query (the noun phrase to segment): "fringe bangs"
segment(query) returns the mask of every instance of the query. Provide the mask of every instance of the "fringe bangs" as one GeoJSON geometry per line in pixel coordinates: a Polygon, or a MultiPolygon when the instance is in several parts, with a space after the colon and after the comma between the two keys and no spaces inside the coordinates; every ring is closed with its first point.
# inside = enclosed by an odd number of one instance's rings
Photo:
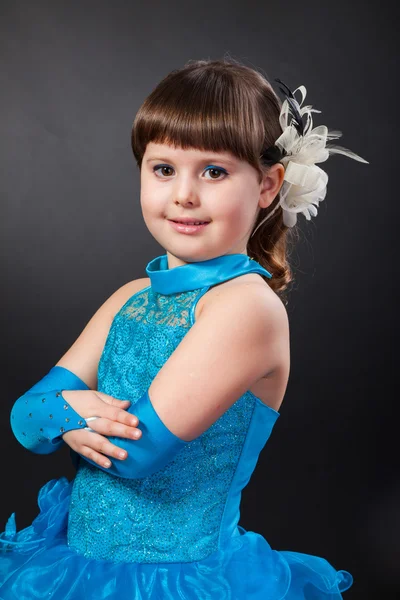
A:
{"type": "Polygon", "coordinates": [[[241,160],[245,160],[259,170],[259,161],[265,138],[265,127],[259,111],[253,109],[256,102],[255,91],[250,85],[246,86],[243,80],[237,80],[232,73],[201,70],[183,73],[175,70],[167,76],[147,98],[139,110],[133,124],[131,140],[132,150],[139,168],[148,142],[164,143],[185,149],[194,148],[205,151],[223,152],[228,151],[241,160]]]}

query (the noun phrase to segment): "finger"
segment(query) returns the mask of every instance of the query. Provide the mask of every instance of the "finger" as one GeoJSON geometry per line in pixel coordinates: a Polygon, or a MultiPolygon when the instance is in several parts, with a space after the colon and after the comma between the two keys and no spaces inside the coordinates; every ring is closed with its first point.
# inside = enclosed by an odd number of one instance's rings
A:
{"type": "Polygon", "coordinates": [[[109,468],[111,465],[111,461],[106,457],[89,447],[83,446],[80,450],[80,454],[84,457],[89,459],[96,464],[102,467],[109,468]]]}
{"type": "Polygon", "coordinates": [[[97,409],[97,416],[101,416],[111,420],[118,421],[126,425],[137,426],[139,421],[137,417],[127,412],[126,408],[122,408],[125,402],[128,406],[131,402],[128,400],[120,400],[101,392],[95,391],[95,394],[101,399],[102,399],[107,406],[104,405],[97,409]]]}
{"type": "MultiPolygon", "coordinates": [[[[79,454],[83,454],[82,449],[87,449],[92,450],[97,453],[105,455],[116,458],[120,460],[124,460],[127,456],[127,451],[117,446],[112,443],[105,437],[95,432],[85,432],[86,434],[85,438],[81,440],[84,442],[80,446],[78,450],[79,454]]],[[[103,461],[104,463],[104,455],[103,457],[103,461]]],[[[102,467],[104,465],[102,462],[102,467]]]]}
{"type": "Polygon", "coordinates": [[[96,390],[93,392],[102,400],[109,405],[119,407],[124,406],[124,407],[131,404],[131,400],[124,400],[118,399],[112,396],[96,390]]]}
{"type": "Polygon", "coordinates": [[[105,437],[94,431],[90,431],[85,428],[84,429],[72,430],[63,434],[63,438],[73,450],[81,454],[82,452],[82,448],[86,446],[91,448],[98,449],[103,441],[109,441],[105,437]],[[67,439],[68,435],[70,437],[67,439]]]}
{"type": "Polygon", "coordinates": [[[139,424],[139,420],[137,416],[128,412],[125,410],[119,409],[115,409],[114,421],[118,422],[124,425],[129,425],[127,426],[135,427],[139,424]]]}
{"type": "Polygon", "coordinates": [[[138,439],[142,436],[142,431],[135,427],[131,427],[121,423],[104,418],[100,418],[90,422],[90,428],[98,433],[102,435],[128,438],[131,439],[138,439]]]}
{"type": "Polygon", "coordinates": [[[117,446],[112,443],[105,437],[94,432],[92,432],[88,441],[84,445],[94,450],[99,453],[122,460],[124,460],[127,456],[127,451],[117,446]]]}
{"type": "MultiPolygon", "coordinates": [[[[118,408],[104,405],[97,410],[97,416],[102,417],[111,421],[115,421],[132,427],[136,427],[138,425],[139,421],[136,416],[129,413],[125,410],[118,408]]],[[[95,421],[90,423],[92,427],[92,425],[95,421]]]]}
{"type": "Polygon", "coordinates": [[[122,460],[126,459],[127,455],[127,451],[113,444],[106,438],[102,436],[96,436],[95,441],[89,446],[94,450],[102,454],[122,460]]]}
{"type": "Polygon", "coordinates": [[[91,415],[86,415],[85,418],[96,417],[100,418],[100,417],[108,419],[113,421],[117,421],[130,426],[137,426],[139,421],[137,417],[131,414],[124,409],[115,407],[110,405],[105,402],[102,402],[92,409],[93,411],[91,415]]]}

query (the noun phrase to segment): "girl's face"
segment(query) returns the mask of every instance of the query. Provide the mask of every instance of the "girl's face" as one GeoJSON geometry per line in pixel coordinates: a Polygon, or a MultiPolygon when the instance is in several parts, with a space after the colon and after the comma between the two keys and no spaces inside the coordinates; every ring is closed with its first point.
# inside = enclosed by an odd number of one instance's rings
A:
{"type": "Polygon", "coordinates": [[[247,255],[246,247],[259,209],[268,206],[277,194],[283,181],[284,167],[279,164],[272,167],[262,182],[258,183],[258,173],[250,164],[237,158],[229,152],[216,152],[177,148],[169,145],[150,142],[146,148],[141,167],[141,187],[140,200],[144,220],[151,234],[166,251],[169,268],[186,264],[210,259],[226,254],[241,253],[247,255]],[[170,222],[184,217],[197,221],[209,222],[194,233],[179,232],[170,222]]]}

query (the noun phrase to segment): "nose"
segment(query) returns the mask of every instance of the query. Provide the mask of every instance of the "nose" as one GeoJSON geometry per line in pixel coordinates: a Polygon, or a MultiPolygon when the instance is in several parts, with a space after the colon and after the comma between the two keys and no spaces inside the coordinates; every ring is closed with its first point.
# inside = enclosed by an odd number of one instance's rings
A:
{"type": "Polygon", "coordinates": [[[181,178],[181,181],[176,180],[176,184],[174,190],[174,203],[177,205],[189,206],[193,205],[194,206],[199,204],[199,197],[196,189],[194,184],[190,182],[190,178],[188,177],[186,178],[181,178]]]}
{"type": "Polygon", "coordinates": [[[194,198],[181,198],[175,197],[175,201],[174,201],[176,205],[189,206],[194,206],[198,204],[198,202],[196,202],[194,198]]]}

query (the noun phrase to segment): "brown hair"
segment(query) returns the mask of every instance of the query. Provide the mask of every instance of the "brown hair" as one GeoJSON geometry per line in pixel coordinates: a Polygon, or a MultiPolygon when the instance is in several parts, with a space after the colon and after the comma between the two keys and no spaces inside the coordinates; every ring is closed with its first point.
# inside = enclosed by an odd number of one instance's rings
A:
{"type": "MultiPolygon", "coordinates": [[[[225,58],[221,60],[190,60],[180,69],[171,71],[156,87],[145,100],[137,113],[132,127],[131,144],[133,153],[140,170],[147,144],[151,142],[172,144],[179,147],[213,151],[229,151],[241,160],[245,160],[259,172],[259,182],[275,160],[266,156],[265,151],[273,145],[282,132],[279,120],[281,103],[267,79],[259,72],[231,58],[225,58]]],[[[248,240],[246,253],[274,275],[271,279],[264,278],[286,305],[287,301],[285,291],[293,278],[288,260],[289,236],[295,233],[295,228],[289,228],[283,224],[281,206],[248,240]]],[[[252,230],[278,204],[280,192],[270,206],[259,211],[252,230]]]]}

